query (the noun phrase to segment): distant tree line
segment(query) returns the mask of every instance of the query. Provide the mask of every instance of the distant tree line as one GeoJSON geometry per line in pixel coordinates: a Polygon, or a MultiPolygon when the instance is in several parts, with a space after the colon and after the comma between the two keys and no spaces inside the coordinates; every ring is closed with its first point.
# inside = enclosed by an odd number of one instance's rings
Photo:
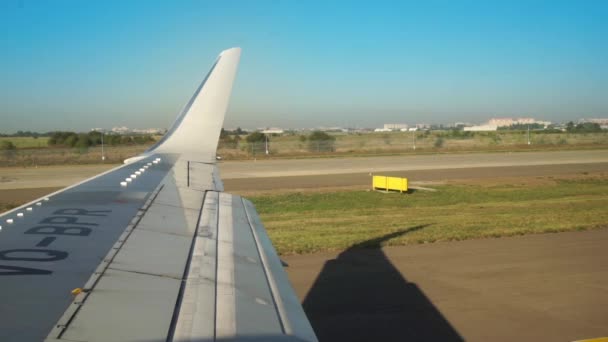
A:
{"type": "MultiPolygon", "coordinates": [[[[474,137],[476,132],[468,131],[464,131],[463,129],[453,128],[455,129],[451,129],[443,131],[439,136],[445,136],[446,138],[455,139],[467,139],[472,138],[474,137]]],[[[429,131],[425,131],[424,135],[428,136],[430,134],[429,131]]]]}
{"type": "Polygon", "coordinates": [[[235,128],[237,129],[231,130],[226,130],[223,128],[221,129],[220,138],[230,136],[235,136],[246,135],[250,133],[246,131],[241,129],[240,127],[235,128]]]}
{"type": "Polygon", "coordinates": [[[314,151],[319,152],[335,152],[335,140],[336,140],[335,136],[329,135],[328,133],[321,131],[314,131],[307,137],[308,143],[308,147],[309,151],[314,152],[314,151]]]}
{"type": "Polygon", "coordinates": [[[226,130],[223,128],[221,129],[219,142],[218,147],[221,148],[228,148],[237,149],[238,145],[241,140],[240,136],[248,134],[248,133],[239,127],[234,130],[226,130]]]}
{"type": "Polygon", "coordinates": [[[335,143],[336,137],[327,133],[323,131],[312,131],[308,136],[304,135],[300,135],[299,138],[300,142],[307,143],[307,147],[308,151],[313,152],[336,152],[335,143]]]}
{"type": "Polygon", "coordinates": [[[266,135],[260,132],[255,131],[257,132],[253,132],[246,137],[245,140],[248,144],[249,145],[248,150],[249,148],[250,153],[254,155],[264,153],[265,149],[266,135]]]}
{"type": "MultiPolygon", "coordinates": [[[[94,146],[101,145],[102,141],[102,132],[93,131],[86,133],[64,132],[60,131],[51,133],[48,140],[48,146],[57,147],[55,146],[82,148],[86,148],[94,146]]],[[[155,141],[151,135],[126,135],[104,134],[103,139],[104,144],[109,145],[134,145],[151,143],[155,141]]]]}
{"type": "MultiPolygon", "coordinates": [[[[239,144],[244,140],[247,144],[247,149],[253,154],[264,153],[266,148],[266,142],[268,138],[269,146],[272,149],[272,137],[278,134],[265,134],[258,131],[249,133],[238,128],[233,131],[222,130],[220,134],[219,148],[239,148],[239,144]],[[247,135],[243,140],[240,135],[247,135]]],[[[335,151],[335,137],[323,131],[314,131],[307,135],[300,135],[299,139],[301,143],[306,143],[306,148],[312,152],[331,152],[335,151]]],[[[288,135],[295,135],[295,132],[289,132],[288,135]]],[[[240,148],[245,148],[242,144],[240,148]]]]}
{"type": "Polygon", "coordinates": [[[0,133],[0,137],[31,137],[35,138],[42,137],[50,136],[53,132],[40,133],[36,132],[26,131],[17,131],[16,133],[10,134],[6,134],[0,133]]]}
{"type": "Polygon", "coordinates": [[[566,126],[566,131],[572,133],[587,133],[602,132],[602,130],[601,126],[597,123],[593,123],[589,122],[581,123],[575,125],[571,120],[566,126]]]}

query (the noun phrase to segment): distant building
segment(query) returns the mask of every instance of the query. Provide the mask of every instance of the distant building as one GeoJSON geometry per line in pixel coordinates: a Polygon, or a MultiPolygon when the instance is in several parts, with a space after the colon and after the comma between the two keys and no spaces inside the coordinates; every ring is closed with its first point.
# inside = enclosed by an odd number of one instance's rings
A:
{"type": "Polygon", "coordinates": [[[514,125],[539,124],[546,126],[548,126],[552,123],[548,121],[540,121],[533,118],[515,118],[517,119],[509,118],[491,118],[486,125],[492,126],[503,127],[509,127],[514,125]]]}
{"type": "Polygon", "coordinates": [[[463,127],[464,131],[496,131],[498,127],[499,126],[493,125],[481,125],[477,126],[463,127]]]}
{"type": "Polygon", "coordinates": [[[344,128],[338,126],[330,127],[326,127],[322,126],[324,127],[319,127],[317,130],[325,132],[343,132],[344,130],[344,128]]]}
{"type": "Polygon", "coordinates": [[[268,128],[261,130],[261,133],[266,134],[283,134],[284,132],[284,130],[280,128],[268,128]]]}
{"type": "Polygon", "coordinates": [[[129,132],[129,128],[125,126],[120,126],[122,127],[114,127],[110,130],[114,133],[119,134],[124,134],[129,132]]]}
{"type": "Polygon", "coordinates": [[[121,135],[126,134],[164,134],[166,131],[166,129],[154,128],[140,129],[134,128],[136,129],[131,129],[125,126],[119,127],[113,127],[110,131],[102,128],[94,128],[90,130],[93,131],[104,132],[107,134],[117,134],[121,135]]]}
{"type": "Polygon", "coordinates": [[[608,118],[592,118],[588,119],[583,119],[579,120],[579,122],[584,123],[586,122],[599,124],[602,129],[608,129],[608,118]]]}
{"type": "Polygon", "coordinates": [[[132,133],[141,134],[160,134],[164,133],[164,130],[156,128],[149,128],[147,129],[132,129],[131,131],[132,133]]]}
{"type": "Polygon", "coordinates": [[[374,132],[392,132],[392,129],[386,128],[378,128],[374,129],[374,132]]]}
{"type": "Polygon", "coordinates": [[[585,122],[596,123],[602,125],[608,125],[608,118],[592,118],[588,119],[583,119],[580,121],[585,122]]]}
{"type": "Polygon", "coordinates": [[[165,129],[157,128],[142,128],[144,129],[136,128],[130,128],[126,126],[121,126],[123,127],[113,127],[109,132],[104,129],[100,128],[96,128],[93,130],[105,131],[103,132],[118,134],[163,134],[167,131],[165,129]]]}
{"type": "Polygon", "coordinates": [[[407,129],[408,127],[408,125],[406,124],[384,124],[384,129],[396,130],[407,129]]]}

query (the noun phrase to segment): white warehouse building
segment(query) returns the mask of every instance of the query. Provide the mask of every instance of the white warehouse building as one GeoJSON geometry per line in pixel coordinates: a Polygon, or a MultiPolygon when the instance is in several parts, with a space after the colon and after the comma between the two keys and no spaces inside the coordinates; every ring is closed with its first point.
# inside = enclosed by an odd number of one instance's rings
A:
{"type": "Polygon", "coordinates": [[[464,131],[495,131],[497,130],[497,126],[495,125],[481,125],[477,126],[463,127],[464,131]]]}
{"type": "Polygon", "coordinates": [[[384,129],[387,130],[396,130],[407,129],[408,127],[408,125],[406,124],[384,124],[384,129]]]}

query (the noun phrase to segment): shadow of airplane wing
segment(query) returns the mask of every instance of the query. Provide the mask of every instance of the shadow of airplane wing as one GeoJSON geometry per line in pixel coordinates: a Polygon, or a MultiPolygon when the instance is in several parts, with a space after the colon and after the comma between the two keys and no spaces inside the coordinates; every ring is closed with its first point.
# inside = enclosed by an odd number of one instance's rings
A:
{"type": "Polygon", "coordinates": [[[382,243],[390,239],[424,228],[426,226],[417,226],[385,235],[354,245],[342,253],[335,259],[327,261],[304,301],[303,307],[320,341],[462,341],[462,338],[416,284],[407,281],[393,265],[380,248],[382,243]]]}

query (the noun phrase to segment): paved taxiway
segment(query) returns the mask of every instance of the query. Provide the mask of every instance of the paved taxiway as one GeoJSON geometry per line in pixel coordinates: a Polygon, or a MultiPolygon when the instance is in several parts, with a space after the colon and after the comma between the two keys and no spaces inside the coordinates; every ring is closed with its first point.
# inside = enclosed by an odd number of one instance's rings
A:
{"type": "MultiPolygon", "coordinates": [[[[292,159],[282,159],[234,161],[224,161],[219,163],[221,176],[227,185],[233,183],[233,189],[241,190],[247,187],[246,183],[252,184],[266,182],[259,179],[254,182],[245,180],[252,178],[260,178],[275,179],[279,177],[314,176],[338,175],[331,179],[337,179],[346,174],[356,174],[359,180],[346,182],[346,185],[360,184],[362,175],[368,177],[370,173],[402,174],[406,171],[414,175],[411,179],[430,180],[456,178],[468,178],[487,175],[492,176],[545,175],[608,170],[608,150],[588,150],[582,151],[479,153],[414,155],[398,156],[292,159]],[[467,169],[484,169],[484,172],[468,172],[467,169]]],[[[9,168],[0,168],[0,189],[14,189],[56,187],[64,187],[105,171],[118,165],[71,165],[34,168],[13,167],[9,168]]],[[[306,181],[302,184],[313,184],[324,177],[312,178],[313,182],[306,181]]]]}
{"type": "Polygon", "coordinates": [[[340,174],[347,173],[373,173],[391,171],[429,170],[452,169],[462,169],[484,167],[528,166],[582,164],[608,162],[608,150],[587,150],[581,151],[524,152],[441,154],[390,156],[367,157],[327,158],[303,159],[284,159],[249,161],[229,161],[220,163],[221,179],[294,176],[340,174]]]}

